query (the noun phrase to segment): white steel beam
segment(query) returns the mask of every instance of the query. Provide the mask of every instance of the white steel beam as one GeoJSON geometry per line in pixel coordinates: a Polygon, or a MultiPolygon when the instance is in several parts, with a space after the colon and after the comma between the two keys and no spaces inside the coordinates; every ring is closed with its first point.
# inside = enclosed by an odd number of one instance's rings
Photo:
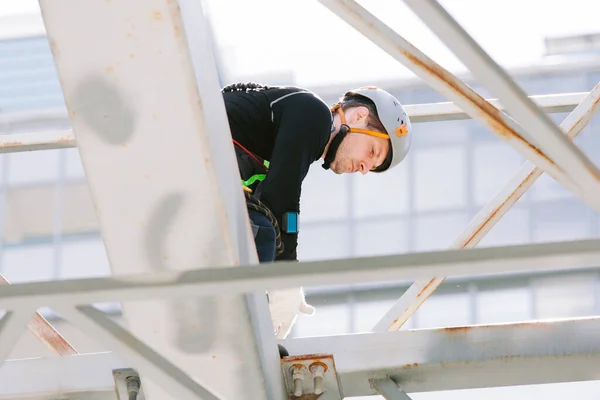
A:
{"type": "MultiPolygon", "coordinates": [[[[418,123],[468,119],[472,117],[453,102],[441,102],[437,103],[404,105],[412,122],[418,123]]],[[[529,96],[545,113],[557,113],[570,112],[588,95],[587,91],[582,93],[573,93],[542,95],[535,95],[529,96]]],[[[499,110],[505,110],[504,106],[495,98],[489,98],[484,100],[499,110]]],[[[443,131],[438,134],[443,135],[443,131]]]]}
{"type": "Polygon", "coordinates": [[[333,354],[337,375],[345,396],[367,396],[379,394],[370,384],[370,379],[382,379],[389,377],[407,393],[496,387],[600,380],[600,373],[597,368],[600,358],[600,318],[583,318],[567,320],[526,322],[506,324],[452,327],[431,329],[329,336],[323,337],[287,339],[280,342],[294,355],[327,353],[333,354]]]}
{"type": "Polygon", "coordinates": [[[360,5],[355,0],[318,0],[332,12],[366,37],[414,73],[434,89],[454,103],[472,117],[480,122],[525,157],[541,168],[566,188],[593,208],[600,212],[600,198],[589,193],[574,177],[570,176],[542,151],[526,139],[527,135],[523,129],[517,122],[485,100],[475,91],[455,76],[435,62],[360,5]]]}
{"type": "Polygon", "coordinates": [[[390,378],[376,379],[372,379],[372,385],[377,393],[387,400],[411,400],[409,396],[390,378]]]}
{"type": "MultiPolygon", "coordinates": [[[[450,247],[455,248],[474,248],[534,183],[544,172],[528,160],[523,165],[504,187],[475,217],[461,232],[450,247]]],[[[446,277],[434,277],[414,282],[374,327],[371,331],[378,332],[389,330],[399,330],[403,325],[443,282],[446,277]]],[[[573,112],[561,123],[560,128],[565,133],[569,139],[574,140],[598,112],[600,103],[600,83],[598,83],[573,112]]]]}
{"type": "Polygon", "coordinates": [[[436,0],[403,0],[444,43],[448,46],[482,84],[486,85],[492,93],[496,95],[510,113],[534,139],[538,147],[576,182],[587,191],[592,192],[596,204],[600,204],[600,171],[594,163],[578,148],[563,135],[554,122],[535,105],[526,95],[524,91],[483,49],[456,21],[436,0]]]}
{"type": "MultiPolygon", "coordinates": [[[[155,277],[165,273],[178,274],[188,269],[217,265],[225,267],[239,264],[253,266],[258,262],[254,249],[232,143],[200,0],[147,0],[117,1],[41,0],[40,5],[69,115],[94,203],[115,282],[123,275],[142,274],[155,277]]],[[[132,333],[163,357],[222,398],[253,399],[277,398],[285,393],[277,349],[264,290],[256,294],[213,292],[210,297],[198,290],[174,301],[156,297],[150,303],[131,296],[123,306],[125,325],[132,333]]],[[[145,378],[145,365],[131,365],[140,370],[148,399],[172,399],[169,389],[145,378]]]]}
{"type": "MultiPolygon", "coordinates": [[[[77,147],[75,137],[71,129],[60,131],[47,131],[9,134],[0,136],[0,153],[45,150],[77,147]]],[[[412,122],[418,123],[468,119],[472,117],[451,101],[434,103],[405,105],[406,110],[412,122]]],[[[541,109],[548,113],[560,113],[572,111],[588,94],[587,92],[558,94],[546,95],[534,95],[530,97],[541,109]]],[[[503,110],[502,104],[496,99],[485,99],[496,108],[503,110]]],[[[18,120],[13,124],[28,124],[27,116],[20,115],[18,120]]],[[[30,115],[30,119],[36,119],[37,115],[30,115]]],[[[62,118],[57,114],[56,119],[62,118]]],[[[440,135],[445,134],[440,131],[440,135]]]]}
{"type": "Polygon", "coordinates": [[[43,400],[66,399],[89,400],[116,400],[115,385],[115,380],[112,373],[113,370],[130,367],[112,352],[105,353],[95,353],[72,356],[34,358],[7,360],[0,368],[0,400],[43,400]]]}
{"type": "Polygon", "coordinates": [[[600,265],[600,238],[566,242],[557,242],[468,249],[454,249],[420,253],[306,262],[281,261],[277,263],[229,268],[219,267],[180,271],[164,271],[97,278],[86,278],[46,282],[19,283],[0,287],[0,309],[20,309],[24,307],[61,307],[72,304],[83,305],[114,301],[142,301],[150,299],[159,299],[163,301],[201,296],[210,297],[222,293],[228,293],[232,296],[238,293],[303,286],[317,286],[346,284],[388,282],[437,276],[482,276],[495,273],[506,273],[594,268],[600,265]]]}
{"type": "Polygon", "coordinates": [[[193,380],[190,376],[170,362],[100,311],[91,306],[66,306],[54,308],[62,317],[79,327],[90,336],[102,342],[118,354],[124,360],[129,361],[129,365],[134,365],[146,374],[146,378],[168,390],[169,395],[177,399],[185,399],[194,400],[198,399],[209,400],[218,400],[219,398],[193,380]]]}

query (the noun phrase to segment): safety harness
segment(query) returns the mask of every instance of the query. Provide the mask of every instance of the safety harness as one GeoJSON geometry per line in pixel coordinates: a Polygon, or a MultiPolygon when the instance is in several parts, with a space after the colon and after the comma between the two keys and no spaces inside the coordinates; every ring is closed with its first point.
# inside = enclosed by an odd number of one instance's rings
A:
{"type": "Polygon", "coordinates": [[[241,181],[245,196],[247,207],[249,210],[253,210],[265,215],[274,228],[276,233],[276,249],[277,255],[281,254],[284,250],[283,243],[281,239],[281,230],[287,233],[297,233],[297,213],[287,212],[282,217],[282,226],[281,228],[276,218],[269,208],[255,196],[257,190],[261,182],[265,179],[270,166],[270,162],[258,156],[233,139],[236,148],[236,152],[238,159],[238,163],[241,175],[241,181]]]}

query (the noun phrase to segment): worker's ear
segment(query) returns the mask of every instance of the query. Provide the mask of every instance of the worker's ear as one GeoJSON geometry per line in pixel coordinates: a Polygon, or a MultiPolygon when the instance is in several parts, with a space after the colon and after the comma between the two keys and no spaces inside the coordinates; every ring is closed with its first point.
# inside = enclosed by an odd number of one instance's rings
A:
{"type": "Polygon", "coordinates": [[[359,106],[352,109],[351,110],[349,118],[349,123],[356,127],[366,127],[368,123],[369,117],[369,111],[367,107],[363,106],[359,106]]]}

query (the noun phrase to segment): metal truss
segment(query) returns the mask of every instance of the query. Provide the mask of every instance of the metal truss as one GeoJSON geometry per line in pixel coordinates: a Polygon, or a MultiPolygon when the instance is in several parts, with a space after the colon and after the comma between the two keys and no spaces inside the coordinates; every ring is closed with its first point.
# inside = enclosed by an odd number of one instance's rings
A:
{"type": "Polygon", "coordinates": [[[40,4],[73,131],[17,135],[1,139],[1,152],[40,150],[78,146],[98,215],[102,234],[113,273],[111,277],[0,286],[0,308],[7,311],[0,323],[0,399],[75,397],[86,399],[116,399],[112,372],[133,367],[142,379],[144,399],[309,399],[336,400],[351,396],[381,395],[387,399],[407,399],[412,392],[594,380],[600,349],[600,321],[596,318],[405,331],[398,329],[448,276],[591,267],[600,266],[600,239],[476,249],[478,243],[544,171],[582,200],[600,212],[600,172],[572,141],[595,115],[600,97],[600,84],[588,93],[527,97],[511,79],[434,0],[404,0],[499,99],[484,99],[352,0],[319,0],[322,4],[394,57],[448,99],[448,103],[407,106],[415,122],[475,118],[529,160],[464,230],[447,251],[314,262],[258,264],[249,227],[206,22],[199,0],[146,0],[81,2],[77,0],[40,0],[40,4]],[[379,282],[403,279],[418,279],[368,334],[280,340],[292,355],[280,361],[264,291],[301,286],[379,282]],[[46,305],[111,349],[111,353],[80,355],[35,310],[46,305]],[[5,361],[26,326],[62,357],[5,361]],[[101,301],[122,301],[125,323],[120,325],[92,306],[101,301]],[[571,111],[560,127],[552,123],[546,113],[571,111]],[[30,373],[49,376],[26,385],[20,377],[30,373]],[[75,370],[82,379],[76,382],[65,377],[75,370]]]}

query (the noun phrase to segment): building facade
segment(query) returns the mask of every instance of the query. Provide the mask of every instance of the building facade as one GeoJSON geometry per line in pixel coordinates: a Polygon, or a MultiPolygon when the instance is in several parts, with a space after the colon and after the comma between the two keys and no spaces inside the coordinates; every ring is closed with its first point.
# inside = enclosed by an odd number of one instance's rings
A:
{"type": "MultiPolygon", "coordinates": [[[[301,203],[301,232],[299,236],[299,259],[310,260],[406,253],[447,249],[472,218],[509,180],[526,160],[477,121],[468,120],[416,123],[412,150],[402,165],[389,173],[379,174],[337,176],[313,164],[303,188],[301,203]]],[[[0,271],[11,282],[51,280],[110,275],[110,270],[77,149],[0,154],[0,271]]],[[[600,293],[599,268],[565,273],[507,274],[484,278],[462,277],[448,279],[402,328],[411,329],[597,315],[600,311],[600,293]]],[[[69,128],[61,90],[47,41],[44,35],[0,41],[0,134],[8,134],[69,128]]],[[[596,237],[600,234],[600,220],[597,213],[544,174],[481,243],[479,247],[572,240],[596,237]]],[[[367,332],[412,282],[387,282],[382,285],[306,288],[309,302],[318,308],[314,316],[300,318],[292,334],[297,337],[367,332]]],[[[555,63],[552,58],[537,67],[512,72],[529,95],[588,92],[600,81],[600,57],[567,58],[555,63]]],[[[402,82],[356,82],[346,87],[312,88],[330,105],[350,87],[373,83],[392,91],[405,105],[448,101],[419,80],[402,82]]],[[[596,117],[575,141],[592,160],[600,165],[600,125],[596,117]]],[[[84,351],[100,351],[102,347],[60,322],[56,325],[84,351]]],[[[26,337],[14,352],[15,357],[39,356],[43,347],[32,344],[33,337],[26,337]]],[[[107,303],[103,308],[118,318],[119,306],[107,303]]],[[[551,118],[560,123],[568,114],[553,114],[551,118]]],[[[483,96],[490,97],[483,88],[473,85],[483,96]]],[[[46,316],[53,318],[53,314],[45,309],[46,316]]]]}

